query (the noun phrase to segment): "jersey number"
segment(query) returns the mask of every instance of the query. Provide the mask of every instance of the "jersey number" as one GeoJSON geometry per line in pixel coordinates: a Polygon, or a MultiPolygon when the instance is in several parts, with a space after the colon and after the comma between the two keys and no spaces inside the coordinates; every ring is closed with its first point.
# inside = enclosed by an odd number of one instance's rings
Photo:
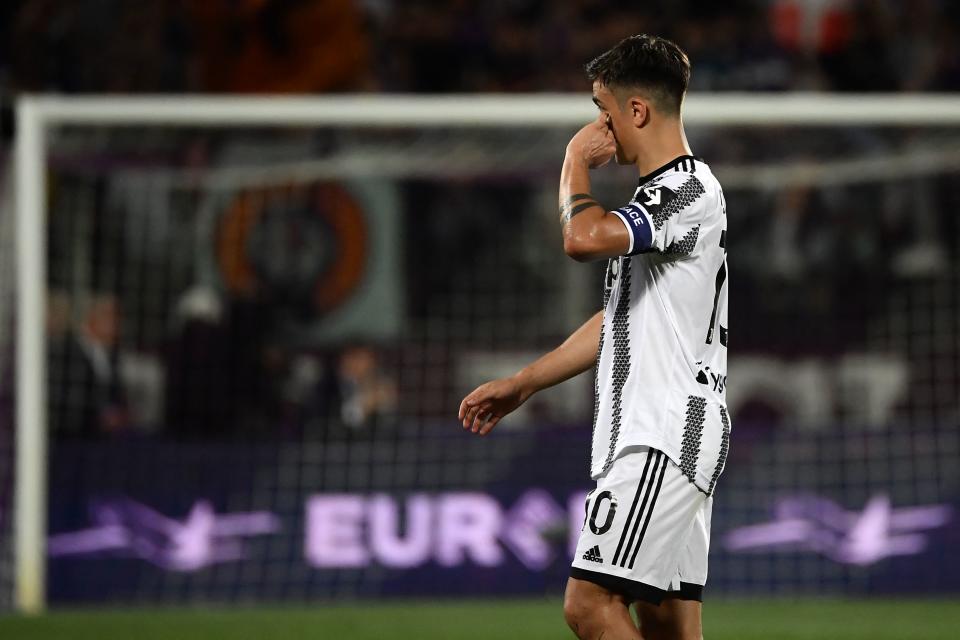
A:
{"type": "Polygon", "coordinates": [[[610,491],[604,491],[597,495],[593,502],[593,509],[589,516],[588,523],[591,531],[596,535],[601,535],[607,532],[612,526],[617,507],[617,502],[610,491]],[[609,501],[609,505],[603,523],[597,522],[601,506],[605,501],[609,501]]]}
{"type": "MultiPolygon", "coordinates": [[[[726,230],[721,231],[720,247],[724,249],[724,259],[718,271],[715,282],[715,293],[712,311],[706,339],[706,344],[712,344],[714,338],[717,321],[718,307],[722,288],[726,281],[727,275],[726,252],[726,230]]],[[[720,324],[719,329],[719,340],[721,345],[726,347],[728,343],[728,330],[720,324]]]]}

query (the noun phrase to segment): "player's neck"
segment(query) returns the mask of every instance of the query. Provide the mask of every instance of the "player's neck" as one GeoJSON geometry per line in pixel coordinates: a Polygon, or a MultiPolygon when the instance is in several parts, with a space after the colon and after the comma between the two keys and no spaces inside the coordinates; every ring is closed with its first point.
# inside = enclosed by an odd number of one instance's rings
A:
{"type": "Polygon", "coordinates": [[[680,156],[692,154],[682,124],[682,120],[665,122],[661,125],[649,127],[645,134],[646,138],[641,145],[637,157],[636,164],[639,176],[644,176],[649,174],[680,156]]]}

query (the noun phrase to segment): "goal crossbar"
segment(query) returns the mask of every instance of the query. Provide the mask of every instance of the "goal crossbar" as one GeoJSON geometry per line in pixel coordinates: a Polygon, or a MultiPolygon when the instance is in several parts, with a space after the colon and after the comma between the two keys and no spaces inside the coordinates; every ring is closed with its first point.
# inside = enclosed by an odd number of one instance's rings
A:
{"type": "MultiPolygon", "coordinates": [[[[173,125],[214,127],[239,125],[376,127],[380,126],[455,127],[497,126],[530,127],[577,125],[596,117],[596,107],[582,94],[543,94],[487,95],[414,96],[396,95],[349,95],[311,98],[301,97],[154,96],[136,97],[23,97],[19,105],[35,112],[42,121],[52,124],[173,125]]],[[[905,95],[867,94],[834,95],[811,93],[766,94],[723,93],[718,95],[695,93],[687,97],[684,108],[685,118],[692,125],[795,125],[931,125],[960,123],[960,97],[944,94],[905,95]]]]}

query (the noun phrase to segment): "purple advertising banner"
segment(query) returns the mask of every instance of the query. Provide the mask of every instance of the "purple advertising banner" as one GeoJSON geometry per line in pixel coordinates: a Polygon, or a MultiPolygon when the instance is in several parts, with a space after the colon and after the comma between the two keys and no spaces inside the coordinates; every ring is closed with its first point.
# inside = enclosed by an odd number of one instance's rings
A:
{"type": "MultiPolygon", "coordinates": [[[[473,479],[438,480],[378,478],[375,468],[337,467],[345,451],[362,460],[376,459],[378,445],[367,443],[310,446],[282,444],[71,443],[54,449],[49,540],[51,599],[56,602],[205,599],[219,601],[275,600],[402,595],[485,595],[557,592],[562,588],[583,521],[589,481],[575,457],[576,448],[543,461],[537,438],[519,435],[502,437],[505,460],[478,458],[473,479]]],[[[709,592],[721,593],[881,593],[959,590],[960,559],[953,545],[959,529],[955,499],[936,502],[907,501],[882,486],[856,487],[857,500],[844,500],[800,486],[761,491],[746,482],[757,466],[742,460],[727,474],[715,499],[709,592]]],[[[553,440],[577,441],[583,433],[569,430],[554,433],[553,440]]]]}

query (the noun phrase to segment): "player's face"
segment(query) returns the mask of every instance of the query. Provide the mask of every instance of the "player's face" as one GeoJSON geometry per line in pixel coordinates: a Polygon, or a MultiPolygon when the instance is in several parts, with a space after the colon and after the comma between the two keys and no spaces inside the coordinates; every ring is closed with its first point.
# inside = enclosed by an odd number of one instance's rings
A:
{"type": "Polygon", "coordinates": [[[631,121],[622,112],[615,96],[606,86],[598,82],[594,82],[593,89],[593,100],[603,116],[616,141],[616,151],[615,158],[617,163],[623,165],[634,163],[629,152],[631,134],[633,126],[631,121]]]}

